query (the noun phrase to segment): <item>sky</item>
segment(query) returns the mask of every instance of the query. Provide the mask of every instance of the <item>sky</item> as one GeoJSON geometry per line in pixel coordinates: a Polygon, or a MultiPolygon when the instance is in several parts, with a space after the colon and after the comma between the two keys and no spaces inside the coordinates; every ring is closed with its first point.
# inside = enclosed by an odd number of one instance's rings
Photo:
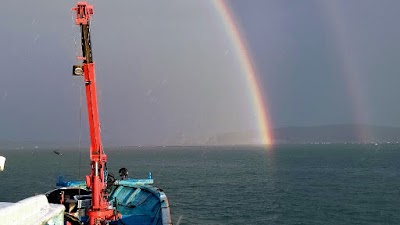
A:
{"type": "MultiPolygon", "coordinates": [[[[246,83],[246,78],[240,69],[240,61],[223,26],[221,17],[211,1],[199,0],[147,1],[107,1],[93,0],[95,14],[91,23],[93,50],[99,93],[99,107],[103,140],[106,145],[143,145],[188,144],[206,140],[213,135],[229,132],[240,132],[258,129],[257,120],[246,83]]],[[[273,127],[304,126],[349,123],[400,126],[400,106],[397,102],[400,65],[398,61],[400,57],[400,33],[397,22],[400,18],[397,11],[400,1],[349,0],[309,0],[299,1],[277,0],[254,0],[250,1],[230,0],[228,4],[232,11],[257,71],[257,78],[273,127]]],[[[48,0],[26,1],[17,0],[4,3],[0,10],[0,64],[2,71],[0,78],[0,140],[27,141],[73,142],[88,139],[83,83],[81,78],[71,76],[72,65],[80,62],[74,59],[79,52],[79,35],[70,11],[77,1],[58,1],[48,0]]]]}
{"type": "Polygon", "coordinates": [[[256,0],[249,3],[241,1],[232,1],[234,10],[241,23],[260,73],[260,79],[269,102],[270,115],[275,127],[294,126],[305,126],[344,123],[362,123],[379,125],[400,126],[400,121],[398,117],[400,110],[396,100],[400,93],[398,88],[400,67],[398,61],[400,53],[398,22],[400,18],[396,11],[400,5],[399,1],[372,1],[368,0],[338,1],[268,1],[256,0]]]}

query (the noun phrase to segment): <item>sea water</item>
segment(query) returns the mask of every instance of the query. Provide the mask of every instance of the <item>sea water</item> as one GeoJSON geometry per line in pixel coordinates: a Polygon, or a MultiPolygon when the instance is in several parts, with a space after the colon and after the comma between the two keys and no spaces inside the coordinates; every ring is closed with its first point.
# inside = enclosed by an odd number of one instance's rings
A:
{"type": "MultiPolygon", "coordinates": [[[[152,172],[156,186],[164,190],[169,199],[174,224],[262,224],[400,224],[400,146],[395,144],[379,145],[368,145],[348,144],[346,145],[280,145],[267,149],[257,146],[191,147],[137,147],[105,148],[108,158],[108,171],[117,175],[120,167],[127,167],[131,178],[146,178],[148,172],[152,172]]],[[[53,149],[39,149],[29,150],[0,150],[0,155],[7,157],[6,170],[0,173],[0,201],[17,201],[35,194],[46,192],[54,188],[58,176],[62,175],[68,180],[82,180],[89,171],[88,149],[84,148],[78,149],[57,149],[62,155],[55,154],[53,149]]]]}

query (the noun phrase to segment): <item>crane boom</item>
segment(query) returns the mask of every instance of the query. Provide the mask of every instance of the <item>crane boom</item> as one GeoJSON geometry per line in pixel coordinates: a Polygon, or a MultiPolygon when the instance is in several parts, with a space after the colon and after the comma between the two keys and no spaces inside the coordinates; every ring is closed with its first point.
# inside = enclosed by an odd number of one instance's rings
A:
{"type": "Polygon", "coordinates": [[[82,57],[77,57],[82,60],[83,60],[82,65],[73,65],[73,75],[78,76],[84,76],[87,103],[88,119],[90,131],[90,148],[91,174],[86,176],[86,181],[87,187],[92,191],[92,201],[90,210],[88,213],[90,225],[100,224],[104,224],[109,220],[117,220],[118,216],[110,206],[107,200],[106,192],[107,186],[107,174],[106,163],[107,157],[103,150],[101,139],[96,88],[95,73],[95,65],[93,59],[90,35],[90,19],[93,12],[93,6],[88,4],[87,2],[78,2],[76,7],[72,8],[72,10],[76,11],[76,25],[80,26],[81,36],[82,57]]]}

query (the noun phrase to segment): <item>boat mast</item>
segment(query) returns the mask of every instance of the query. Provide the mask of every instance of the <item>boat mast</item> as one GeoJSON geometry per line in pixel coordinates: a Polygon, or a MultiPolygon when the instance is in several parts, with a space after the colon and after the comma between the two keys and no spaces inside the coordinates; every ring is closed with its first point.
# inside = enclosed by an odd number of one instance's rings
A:
{"type": "Polygon", "coordinates": [[[76,7],[71,9],[76,11],[76,25],[80,26],[81,36],[82,57],[78,57],[78,59],[83,60],[82,65],[73,65],[73,75],[78,76],[84,76],[86,91],[88,118],[90,133],[90,139],[91,143],[90,148],[91,174],[86,176],[86,183],[88,188],[91,189],[92,195],[92,200],[91,207],[88,213],[90,225],[101,224],[105,224],[107,220],[116,220],[117,216],[109,205],[106,194],[107,183],[106,180],[106,161],[107,157],[103,150],[101,142],[100,127],[97,101],[95,75],[95,65],[93,59],[90,36],[90,18],[93,13],[93,5],[89,5],[87,2],[78,2],[76,7]]]}

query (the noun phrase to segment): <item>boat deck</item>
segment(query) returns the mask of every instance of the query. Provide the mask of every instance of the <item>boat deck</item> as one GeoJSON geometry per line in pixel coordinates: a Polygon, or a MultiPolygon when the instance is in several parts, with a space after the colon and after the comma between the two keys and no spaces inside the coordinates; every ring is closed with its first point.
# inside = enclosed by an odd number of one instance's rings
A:
{"type": "Polygon", "coordinates": [[[37,195],[20,201],[15,203],[4,202],[0,202],[0,212],[1,224],[24,225],[28,224],[53,225],[64,225],[64,206],[59,204],[49,204],[45,195],[37,195]]]}

